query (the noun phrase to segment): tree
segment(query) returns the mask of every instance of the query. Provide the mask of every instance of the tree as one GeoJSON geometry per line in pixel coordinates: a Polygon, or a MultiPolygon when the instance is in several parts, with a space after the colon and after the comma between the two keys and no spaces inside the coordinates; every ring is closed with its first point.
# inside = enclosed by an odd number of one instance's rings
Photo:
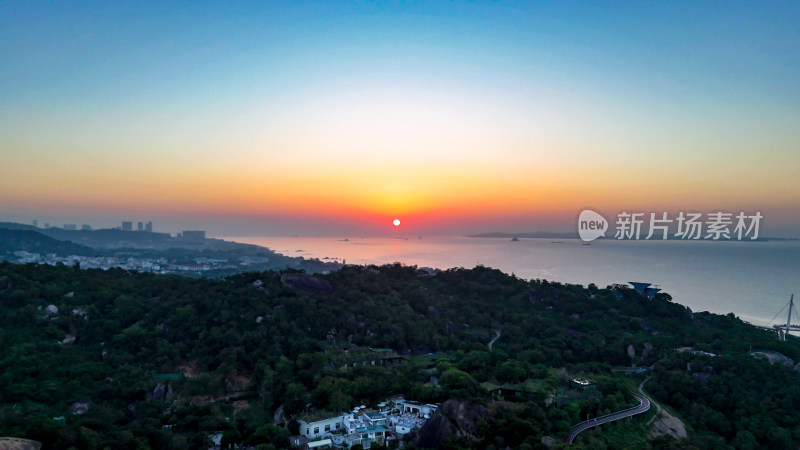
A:
{"type": "Polygon", "coordinates": [[[440,385],[449,392],[451,397],[460,397],[468,399],[482,398],[483,391],[479,384],[467,373],[454,368],[449,368],[440,376],[440,385]]]}
{"type": "Polygon", "coordinates": [[[520,382],[526,378],[526,374],[525,370],[517,360],[508,360],[495,369],[495,375],[498,380],[505,382],[520,382]]]}
{"type": "Polygon", "coordinates": [[[295,413],[303,410],[305,407],[308,400],[308,391],[302,384],[294,382],[288,385],[284,397],[284,402],[283,400],[284,407],[287,413],[295,413]]]}

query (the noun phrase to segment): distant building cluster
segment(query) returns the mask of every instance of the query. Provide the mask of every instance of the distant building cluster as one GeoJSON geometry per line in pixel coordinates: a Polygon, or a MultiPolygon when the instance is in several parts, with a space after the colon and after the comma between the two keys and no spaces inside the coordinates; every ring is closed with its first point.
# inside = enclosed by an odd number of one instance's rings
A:
{"type": "MultiPolygon", "coordinates": [[[[82,231],[92,231],[93,229],[91,225],[87,224],[82,224],[79,229],[78,224],[64,224],[61,229],[72,231],[80,229],[82,231]]],[[[153,232],[153,226],[152,221],[145,222],[139,221],[137,224],[136,231],[141,232],[153,232]]],[[[119,229],[126,231],[133,231],[133,221],[123,221],[119,229]]],[[[32,222],[32,226],[39,229],[39,221],[35,218],[32,222]]],[[[51,228],[51,224],[45,221],[43,229],[47,229],[51,228]]]]}
{"type": "MultiPolygon", "coordinates": [[[[83,269],[97,269],[108,270],[112,268],[119,268],[133,271],[166,274],[194,273],[214,270],[235,269],[252,264],[247,257],[241,257],[238,264],[230,263],[228,259],[212,258],[195,258],[193,263],[177,263],[164,258],[145,258],[132,256],[94,257],[74,255],[61,256],[52,253],[44,255],[25,251],[16,251],[12,254],[17,258],[13,262],[23,264],[32,263],[53,265],[62,264],[71,266],[77,263],[83,269]]],[[[268,263],[269,258],[263,258],[261,262],[268,263]]]]}
{"type": "MultiPolygon", "coordinates": [[[[137,224],[136,232],[153,232],[153,226],[151,221],[145,223],[140,220],[137,224]]],[[[133,221],[123,221],[120,228],[124,231],[133,231],[133,221]]]]}
{"type": "MultiPolygon", "coordinates": [[[[61,229],[68,230],[72,230],[70,231],[78,230],[78,224],[64,224],[61,229]]],[[[91,231],[92,227],[87,224],[83,224],[80,226],[80,230],[87,231],[91,231]]],[[[35,218],[32,222],[32,226],[39,229],[39,221],[35,218]]],[[[49,222],[45,222],[43,228],[46,229],[52,228],[49,222]]]]}
{"type": "Polygon", "coordinates": [[[184,239],[193,240],[203,240],[207,237],[205,231],[201,230],[186,230],[181,233],[181,237],[184,239]]]}

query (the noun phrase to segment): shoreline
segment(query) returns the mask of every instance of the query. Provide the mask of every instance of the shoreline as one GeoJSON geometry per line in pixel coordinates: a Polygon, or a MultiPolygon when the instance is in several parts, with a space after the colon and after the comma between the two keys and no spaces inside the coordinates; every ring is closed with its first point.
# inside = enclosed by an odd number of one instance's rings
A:
{"type": "MultiPolygon", "coordinates": [[[[608,241],[584,247],[578,239],[556,245],[548,238],[525,239],[518,243],[496,238],[471,238],[463,236],[431,236],[423,239],[397,240],[390,237],[355,238],[329,237],[219,237],[234,242],[257,245],[290,257],[318,258],[358,265],[400,263],[444,270],[456,267],[471,268],[481,264],[526,279],[544,279],[565,284],[594,285],[600,287],[637,281],[653,282],[670,294],[676,302],[689,306],[692,310],[734,315],[755,326],[765,326],[788,298],[793,280],[789,277],[777,283],[759,278],[766,269],[750,267],[755,265],[737,242],[726,242],[718,247],[736,253],[720,263],[737,265],[740,272],[750,276],[751,281],[715,265],[714,272],[705,273],[703,266],[689,271],[683,268],[687,253],[691,253],[689,263],[696,262],[718,243],[707,241],[652,241],[646,246],[643,241],[633,242],[621,241],[622,245],[609,245],[608,241]],[[622,260],[617,268],[604,259],[603,271],[578,267],[584,254],[603,259],[610,256],[622,260]],[[651,260],[637,255],[641,248],[668,251],[676,256],[668,264],[656,257],[651,260]],[[551,262],[548,255],[556,255],[566,260],[551,262]],[[670,274],[670,265],[679,266],[670,274]],[[564,251],[576,259],[564,257],[564,251]],[[780,285],[786,286],[786,290],[776,289],[780,285]],[[641,269],[646,265],[654,266],[646,270],[641,269]]],[[[762,253],[777,249],[784,252],[786,248],[793,251],[794,241],[772,241],[756,247],[762,253]]]]}

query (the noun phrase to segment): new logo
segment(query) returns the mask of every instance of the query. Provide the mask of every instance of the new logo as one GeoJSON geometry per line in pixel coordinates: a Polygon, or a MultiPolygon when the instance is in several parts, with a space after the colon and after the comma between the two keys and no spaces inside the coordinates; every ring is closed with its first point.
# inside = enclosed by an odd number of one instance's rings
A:
{"type": "Polygon", "coordinates": [[[596,212],[588,209],[582,211],[579,216],[578,223],[578,228],[579,236],[583,241],[590,242],[604,235],[608,228],[608,222],[603,216],[596,212]]]}

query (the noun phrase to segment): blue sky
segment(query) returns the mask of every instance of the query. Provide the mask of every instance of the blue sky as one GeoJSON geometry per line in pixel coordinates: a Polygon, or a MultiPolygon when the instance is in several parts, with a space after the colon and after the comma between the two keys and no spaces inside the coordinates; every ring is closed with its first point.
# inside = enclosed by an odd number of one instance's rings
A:
{"type": "Polygon", "coordinates": [[[153,95],[175,92],[177,82],[208,86],[250,76],[263,78],[265,83],[302,83],[307,79],[319,79],[320,73],[285,79],[286,74],[316,69],[328,71],[327,76],[351,80],[351,70],[362,68],[390,77],[395,69],[417,63],[424,69],[414,76],[444,81],[451,78],[490,82],[515,82],[514,78],[535,75],[546,81],[564,77],[616,92],[625,89],[643,95],[657,87],[665,98],[670,94],[727,94],[742,88],[741,96],[766,94],[790,104],[797,101],[798,76],[798,6],[797,2],[649,3],[569,4],[492,2],[412,4],[400,3],[298,3],[214,2],[116,2],[105,4],[11,1],[0,4],[2,54],[8,65],[1,80],[18,88],[5,90],[4,99],[47,97],[52,99],[88,96],[94,83],[111,90],[150,88],[153,95]],[[288,69],[270,71],[270,63],[290,64],[288,69]]]}

